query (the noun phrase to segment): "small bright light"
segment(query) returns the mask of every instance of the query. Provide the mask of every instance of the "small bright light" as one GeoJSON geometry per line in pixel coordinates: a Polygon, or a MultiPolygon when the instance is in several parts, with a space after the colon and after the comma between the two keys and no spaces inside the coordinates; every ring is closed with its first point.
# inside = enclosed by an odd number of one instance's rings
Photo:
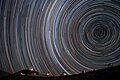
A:
{"type": "Polygon", "coordinates": [[[50,76],[51,76],[53,75],[49,72],[45,75],[50,76]]]}
{"type": "Polygon", "coordinates": [[[33,71],[33,69],[34,68],[30,67],[29,70],[33,71]]]}
{"type": "Polygon", "coordinates": [[[21,75],[26,75],[22,73],[21,73],[21,75]]]}
{"type": "Polygon", "coordinates": [[[65,76],[68,74],[64,73],[62,74],[65,76]]]}

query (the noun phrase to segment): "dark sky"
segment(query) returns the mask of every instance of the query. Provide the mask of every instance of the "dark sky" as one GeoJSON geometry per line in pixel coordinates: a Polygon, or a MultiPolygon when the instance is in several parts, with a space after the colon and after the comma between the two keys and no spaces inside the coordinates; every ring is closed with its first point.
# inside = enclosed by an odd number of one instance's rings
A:
{"type": "Polygon", "coordinates": [[[106,68],[109,63],[115,66],[120,64],[120,0],[0,0],[0,70],[12,73],[19,71],[23,69],[28,69],[32,66],[35,70],[43,74],[50,72],[54,75],[59,75],[63,72],[66,72],[68,74],[74,74],[81,73],[84,69],[84,71],[88,71],[96,69],[106,68]]]}

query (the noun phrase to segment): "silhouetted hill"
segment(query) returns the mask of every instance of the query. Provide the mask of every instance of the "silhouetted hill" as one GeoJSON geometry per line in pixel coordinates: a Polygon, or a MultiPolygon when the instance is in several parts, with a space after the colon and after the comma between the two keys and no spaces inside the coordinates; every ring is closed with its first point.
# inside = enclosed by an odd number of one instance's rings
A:
{"type": "Polygon", "coordinates": [[[0,70],[0,77],[4,77],[10,75],[10,73],[6,72],[0,70]]]}
{"type": "Polygon", "coordinates": [[[18,72],[16,73],[0,79],[1,80],[120,80],[120,66],[115,66],[117,67],[109,67],[111,68],[102,69],[94,71],[90,71],[86,73],[82,73],[73,75],[61,76],[55,76],[57,77],[50,76],[52,77],[48,76],[49,77],[45,76],[41,77],[39,76],[35,76],[21,75],[17,75],[21,73],[18,72]]]}

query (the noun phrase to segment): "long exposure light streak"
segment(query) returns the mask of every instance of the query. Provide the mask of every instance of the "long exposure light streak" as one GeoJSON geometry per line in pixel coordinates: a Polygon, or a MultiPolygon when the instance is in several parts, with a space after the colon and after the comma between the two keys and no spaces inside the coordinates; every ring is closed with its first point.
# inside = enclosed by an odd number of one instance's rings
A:
{"type": "Polygon", "coordinates": [[[30,65],[35,70],[43,74],[50,72],[54,75],[57,76],[64,72],[68,74],[75,74],[80,73],[83,71],[88,71],[96,69],[106,68],[108,64],[112,64],[113,66],[120,65],[120,0],[0,0],[0,70],[3,70],[12,73],[19,71],[23,69],[29,69],[30,65]]]}

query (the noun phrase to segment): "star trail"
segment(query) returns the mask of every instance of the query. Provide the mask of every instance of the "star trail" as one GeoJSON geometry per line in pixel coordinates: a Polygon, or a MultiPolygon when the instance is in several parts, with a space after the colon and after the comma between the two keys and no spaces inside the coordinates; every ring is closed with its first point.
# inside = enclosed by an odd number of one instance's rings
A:
{"type": "Polygon", "coordinates": [[[120,65],[120,0],[0,0],[0,70],[3,70],[12,73],[19,71],[23,69],[27,69],[31,66],[37,71],[43,74],[50,72],[54,75],[59,75],[63,72],[66,72],[68,75],[81,73],[83,70],[87,72],[91,70],[96,69],[106,68],[108,64],[112,64],[113,66],[120,65]]]}

